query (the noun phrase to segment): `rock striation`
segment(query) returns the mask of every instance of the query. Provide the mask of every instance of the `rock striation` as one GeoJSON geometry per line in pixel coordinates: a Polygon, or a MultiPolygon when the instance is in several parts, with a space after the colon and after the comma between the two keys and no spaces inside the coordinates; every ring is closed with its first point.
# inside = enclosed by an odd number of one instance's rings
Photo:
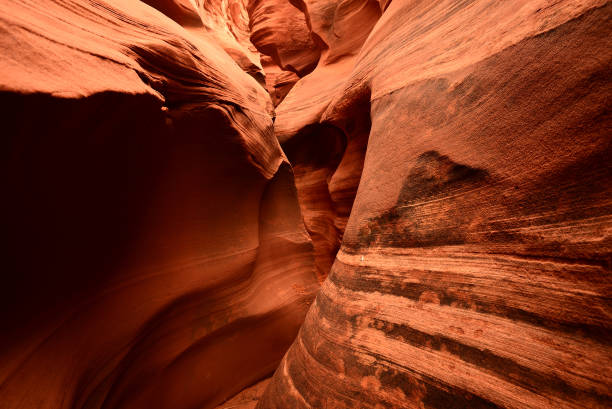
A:
{"type": "Polygon", "coordinates": [[[257,53],[247,47],[245,8],[242,2],[203,2],[169,1],[141,1],[11,0],[0,2],[0,100],[3,108],[2,219],[4,241],[0,344],[0,409],[109,408],[211,408],[272,373],[297,332],[318,285],[315,278],[311,241],[302,223],[291,168],[272,131],[272,105],[249,62],[257,53]]]}
{"type": "Polygon", "coordinates": [[[4,0],[0,5],[0,100],[3,112],[2,186],[3,282],[0,297],[0,409],[86,409],[513,408],[552,409],[607,408],[612,407],[612,201],[611,132],[612,2],[604,0],[438,0],[4,0]]]}
{"type": "MultiPolygon", "coordinates": [[[[345,58],[348,68],[320,63],[311,74],[298,81],[278,107],[275,131],[294,167],[299,196],[306,223],[314,241],[320,275],[323,255],[333,265],[296,339],[277,370],[257,408],[608,408],[612,403],[612,384],[606,370],[612,365],[611,324],[612,180],[610,130],[611,3],[603,1],[530,1],[508,2],[468,1],[392,1],[375,24],[355,57],[345,58]],[[341,241],[337,256],[330,244],[341,241]],[[343,198],[343,212],[333,205],[343,198]],[[337,220],[348,215],[345,229],[337,220]],[[305,145],[317,153],[304,153],[305,145]]],[[[338,12],[330,26],[342,21],[338,12]]]]}
{"type": "MultiPolygon", "coordinates": [[[[300,205],[306,226],[313,240],[318,277],[321,281],[327,276],[337,252],[359,182],[370,124],[366,93],[360,97],[364,103],[359,106],[352,105],[353,112],[347,122],[338,123],[322,120],[322,116],[332,97],[341,87],[353,66],[360,48],[381,14],[381,5],[375,0],[354,0],[339,2],[308,0],[291,9],[291,15],[300,12],[307,22],[300,32],[308,30],[312,39],[319,47],[319,54],[311,52],[309,48],[300,48],[301,58],[316,62],[316,68],[301,78],[294,84],[287,84],[283,90],[290,89],[286,95],[280,94],[276,98],[279,102],[276,110],[275,133],[288,156],[295,173],[300,205]]],[[[278,27],[267,21],[272,18],[277,22],[288,22],[288,18],[281,18],[287,13],[286,9],[274,7],[272,1],[254,1],[249,4],[254,43],[263,54],[274,55],[270,50],[285,49],[287,43],[292,44],[289,35],[266,36],[266,43],[255,34],[262,32],[285,33],[297,29],[294,24],[278,27]],[[265,19],[260,16],[273,16],[265,19]]],[[[277,68],[285,69],[284,64],[277,62],[277,68]]],[[[273,71],[268,68],[266,74],[273,71]]]]}

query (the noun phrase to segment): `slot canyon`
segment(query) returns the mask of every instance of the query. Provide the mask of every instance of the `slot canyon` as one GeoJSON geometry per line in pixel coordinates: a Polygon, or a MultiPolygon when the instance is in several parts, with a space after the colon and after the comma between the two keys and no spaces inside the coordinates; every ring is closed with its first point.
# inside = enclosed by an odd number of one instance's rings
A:
{"type": "Polygon", "coordinates": [[[612,409],[612,0],[0,0],[0,102],[2,110],[2,280],[0,300],[0,409],[482,409],[612,409]]]}

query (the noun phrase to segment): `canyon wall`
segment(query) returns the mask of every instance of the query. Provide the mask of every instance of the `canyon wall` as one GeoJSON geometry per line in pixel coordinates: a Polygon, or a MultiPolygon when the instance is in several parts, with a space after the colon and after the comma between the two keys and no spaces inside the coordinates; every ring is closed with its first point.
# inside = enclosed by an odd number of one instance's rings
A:
{"type": "Polygon", "coordinates": [[[2,187],[3,278],[0,314],[0,409],[33,408],[210,408],[271,374],[294,338],[317,288],[311,241],[302,223],[291,169],[272,130],[272,106],[269,96],[254,77],[263,80],[258,54],[248,40],[248,18],[242,2],[204,3],[190,8],[191,2],[148,1],[159,10],[138,1],[13,0],[0,2],[0,98],[3,114],[2,187]]]}
{"type": "Polygon", "coordinates": [[[297,82],[277,108],[275,132],[295,169],[298,194],[307,227],[313,238],[320,279],[334,263],[298,335],[258,404],[257,408],[608,408],[612,403],[611,297],[612,201],[610,128],[612,4],[604,1],[393,1],[377,10],[366,1],[334,2],[327,25],[319,23],[323,2],[303,1],[315,37],[329,40],[315,71],[297,82]],[[353,4],[357,5],[350,14],[338,11],[353,4]]]}
{"type": "Polygon", "coordinates": [[[0,3],[0,94],[4,131],[2,162],[3,282],[0,299],[0,409],[385,408],[607,408],[612,406],[612,274],[611,66],[612,2],[601,0],[339,0],[6,0],[0,3]]]}

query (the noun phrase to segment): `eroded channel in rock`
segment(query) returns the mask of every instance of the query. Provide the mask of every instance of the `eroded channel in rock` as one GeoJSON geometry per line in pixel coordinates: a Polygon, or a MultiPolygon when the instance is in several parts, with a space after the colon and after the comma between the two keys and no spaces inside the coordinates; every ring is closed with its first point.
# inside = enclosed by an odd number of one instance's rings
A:
{"type": "Polygon", "coordinates": [[[216,408],[608,408],[611,404],[611,288],[612,175],[610,165],[610,2],[601,0],[524,1],[226,0],[7,0],[0,4],[0,95],[5,133],[2,162],[4,254],[0,320],[0,409],[216,408]]]}

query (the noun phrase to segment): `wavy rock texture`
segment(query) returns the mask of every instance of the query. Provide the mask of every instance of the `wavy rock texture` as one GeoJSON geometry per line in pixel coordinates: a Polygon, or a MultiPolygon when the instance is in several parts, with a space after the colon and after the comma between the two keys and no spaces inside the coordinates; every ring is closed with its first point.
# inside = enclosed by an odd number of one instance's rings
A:
{"type": "Polygon", "coordinates": [[[275,130],[295,168],[298,191],[307,227],[312,233],[321,274],[321,256],[327,254],[343,229],[333,205],[343,197],[344,209],[349,208],[349,185],[359,185],[335,262],[296,339],[259,402],[257,408],[606,408],[612,405],[611,269],[612,189],[610,133],[611,3],[604,1],[447,1],[392,1],[369,34],[357,56],[319,65],[311,74],[298,81],[278,107],[275,130]]]}
{"type": "Polygon", "coordinates": [[[317,64],[321,53],[320,46],[310,33],[308,17],[286,0],[250,0],[248,4],[248,12],[250,19],[251,41],[261,53],[271,57],[277,66],[284,70],[293,72],[301,77],[311,72],[317,64]]]}
{"type": "Polygon", "coordinates": [[[288,7],[285,1],[282,8],[272,1],[253,1],[248,5],[253,30],[252,39],[262,53],[273,57],[278,69],[287,69],[276,56],[277,52],[288,54],[285,50],[296,43],[292,40],[298,28],[302,36],[308,33],[320,52],[314,54],[309,47],[301,47],[299,51],[301,59],[310,61],[317,66],[312,72],[295,71],[301,78],[297,82],[281,77],[269,65],[265,70],[269,79],[268,90],[280,90],[271,93],[276,106],[275,133],[287,154],[295,172],[300,204],[307,228],[313,240],[317,270],[320,281],[327,276],[339,246],[357,188],[363,163],[370,124],[368,113],[368,95],[362,95],[360,107],[352,106],[353,113],[346,122],[321,121],[321,115],[329,104],[333,95],[339,90],[351,69],[361,46],[381,14],[381,4],[372,0],[351,0],[340,2],[310,0],[303,2],[295,2],[295,7],[288,7]],[[301,26],[288,23],[296,13],[303,16],[305,24],[301,26]]]}
{"type": "Polygon", "coordinates": [[[211,42],[221,46],[236,62],[241,68],[262,83],[265,81],[258,51],[250,41],[249,19],[246,7],[246,0],[141,0],[154,7],[198,37],[205,37],[211,42]]]}
{"type": "Polygon", "coordinates": [[[2,203],[5,278],[0,299],[0,409],[405,408],[608,408],[612,406],[612,277],[611,68],[612,2],[601,0],[437,0],[6,0],[0,3],[0,102],[3,110],[2,203]]]}
{"type": "Polygon", "coordinates": [[[3,112],[2,209],[4,242],[0,345],[0,409],[29,408],[211,408],[272,373],[296,334],[317,288],[310,238],[303,226],[291,170],[272,130],[271,101],[262,87],[239,67],[227,53],[229,43],[248,57],[243,32],[231,37],[214,26],[230,16],[237,25],[225,25],[231,32],[246,16],[240,2],[204,3],[151,1],[160,11],[138,1],[8,0],[0,3],[0,83],[3,112]]]}
{"type": "Polygon", "coordinates": [[[262,54],[260,59],[265,75],[265,84],[266,89],[270,95],[273,103],[275,107],[279,105],[281,101],[285,98],[287,94],[290,90],[300,78],[297,74],[292,71],[283,70],[276,64],[270,56],[264,55],[262,54]]]}

